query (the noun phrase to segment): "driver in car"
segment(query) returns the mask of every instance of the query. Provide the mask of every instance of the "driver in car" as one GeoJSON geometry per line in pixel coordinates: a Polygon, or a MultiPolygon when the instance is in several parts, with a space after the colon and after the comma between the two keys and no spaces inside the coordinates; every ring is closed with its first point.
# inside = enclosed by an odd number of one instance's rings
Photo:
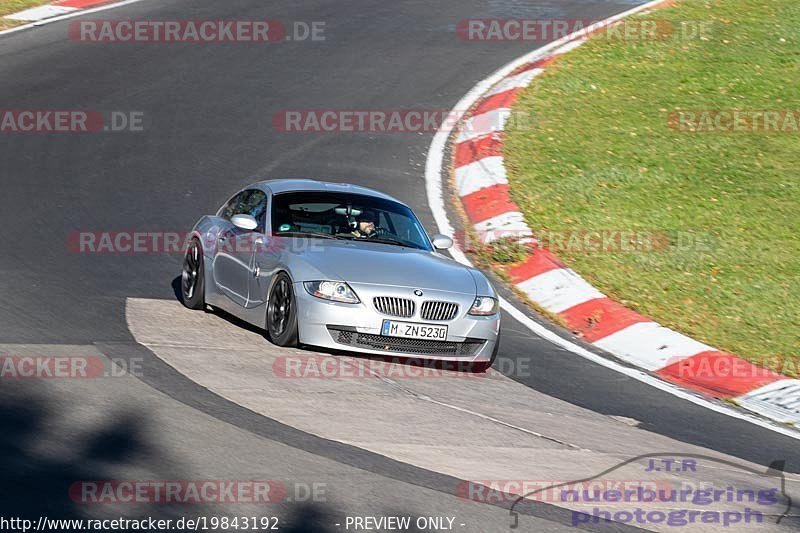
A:
{"type": "Polygon", "coordinates": [[[357,238],[372,238],[377,236],[379,232],[376,226],[377,214],[371,210],[366,210],[359,215],[358,214],[356,227],[351,234],[357,238]]]}

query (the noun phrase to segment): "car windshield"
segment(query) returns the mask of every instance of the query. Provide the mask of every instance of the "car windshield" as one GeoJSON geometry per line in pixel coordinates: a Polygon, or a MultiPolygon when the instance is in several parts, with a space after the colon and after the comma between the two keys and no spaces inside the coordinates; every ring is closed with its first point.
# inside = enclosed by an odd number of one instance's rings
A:
{"type": "Polygon", "coordinates": [[[280,193],[274,196],[272,210],[272,234],[276,236],[300,236],[368,241],[427,250],[431,250],[431,244],[423,228],[413,213],[408,207],[393,201],[366,195],[345,193],[317,191],[280,193]]]}

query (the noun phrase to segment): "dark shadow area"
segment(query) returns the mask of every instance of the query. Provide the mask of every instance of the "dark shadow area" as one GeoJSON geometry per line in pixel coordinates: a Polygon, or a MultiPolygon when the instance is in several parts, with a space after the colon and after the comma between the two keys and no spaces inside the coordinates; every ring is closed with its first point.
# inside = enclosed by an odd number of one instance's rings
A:
{"type": "Polygon", "coordinates": [[[92,434],[78,435],[73,434],[69,442],[53,440],[49,428],[53,414],[60,407],[44,399],[44,395],[33,393],[30,387],[17,387],[5,382],[0,401],[0,476],[2,483],[0,490],[0,516],[36,520],[41,516],[63,519],[84,518],[82,506],[70,497],[70,488],[75,482],[110,479],[113,467],[140,461],[151,463],[155,452],[145,443],[141,433],[143,429],[136,417],[126,414],[117,417],[92,434]]]}
{"type": "MultiPolygon", "coordinates": [[[[242,514],[223,505],[205,504],[200,505],[144,503],[110,505],[86,502],[82,497],[81,482],[135,481],[135,478],[119,479],[121,471],[139,472],[135,477],[141,480],[190,480],[199,476],[179,471],[180,457],[173,457],[150,443],[148,437],[153,428],[148,427],[147,418],[134,410],[117,411],[113,408],[95,407],[106,411],[107,423],[83,429],[62,426],[57,419],[70,406],[49,398],[39,388],[41,381],[27,379],[25,383],[5,381],[0,392],[0,518],[30,520],[35,528],[41,516],[52,521],[123,518],[140,520],[150,518],[177,521],[181,518],[238,516],[242,514]]],[[[282,530],[304,533],[331,531],[332,510],[323,504],[301,505],[286,503],[260,505],[259,518],[279,516],[282,530]]],[[[54,531],[77,531],[75,524],[61,524],[48,528],[54,531]]]]}
{"type": "Polygon", "coordinates": [[[326,533],[335,529],[331,527],[334,521],[333,517],[327,514],[326,510],[318,504],[305,504],[297,506],[289,520],[290,525],[284,530],[290,533],[309,533],[318,532],[326,533]]]}
{"type": "MultiPolygon", "coordinates": [[[[227,321],[236,327],[244,329],[254,333],[257,333],[263,336],[265,334],[265,330],[252,325],[221,309],[207,305],[206,307],[206,311],[214,314],[227,321]]],[[[172,280],[171,284],[176,300],[182,304],[183,304],[183,300],[181,286],[181,277],[178,276],[172,280]]]]}
{"type": "Polygon", "coordinates": [[[181,285],[181,276],[179,275],[172,280],[171,285],[176,301],[183,303],[183,299],[181,285]]]}

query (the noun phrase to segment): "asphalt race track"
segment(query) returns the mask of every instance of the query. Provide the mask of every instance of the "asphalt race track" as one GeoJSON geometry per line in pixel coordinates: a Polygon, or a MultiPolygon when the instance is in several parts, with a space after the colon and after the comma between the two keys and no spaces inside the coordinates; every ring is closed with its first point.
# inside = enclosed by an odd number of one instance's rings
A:
{"type": "MultiPolygon", "coordinates": [[[[81,43],[67,38],[68,20],[0,37],[0,107],[11,109],[87,109],[144,113],[144,131],[84,134],[0,134],[0,214],[3,228],[0,234],[0,354],[88,354],[142,362],[141,376],[96,380],[13,380],[0,384],[0,515],[76,517],[81,512],[63,489],[75,480],[135,477],[146,479],[246,479],[256,475],[328,486],[326,503],[287,502],[265,512],[282,516],[297,531],[341,531],[328,516],[397,514],[458,516],[462,531],[507,531],[508,508],[463,501],[452,494],[459,477],[413,465],[270,417],[270,409],[243,408],[208,385],[195,382],[133,336],[125,310],[131,300],[177,301],[173,283],[180,270],[181,254],[81,254],[68,249],[69,235],[82,231],[184,231],[247,182],[280,177],[310,177],[365,185],[390,193],[412,206],[431,234],[435,229],[425,195],[424,164],[432,133],[286,133],[273,127],[274,114],[293,109],[449,109],[480,79],[533,47],[529,42],[464,42],[454,35],[456,21],[470,17],[600,19],[636,5],[637,1],[571,0],[463,0],[375,2],[266,2],[259,0],[146,0],[95,15],[91,18],[325,21],[325,41],[272,44],[220,43],[81,43]]],[[[532,335],[527,329],[506,315],[498,368],[533,394],[554,399],[595,414],[619,417],[646,433],[767,467],[774,460],[786,460],[786,472],[800,473],[800,447],[797,440],[680,399],[592,363],[532,335]]],[[[522,510],[527,531],[567,530],[570,512],[547,503],[527,503],[522,510]]],[[[635,528],[614,524],[591,526],[592,531],[623,531],[635,528]]],[[[174,343],[193,344],[185,330],[174,332],[174,343]]],[[[494,398],[513,418],[518,405],[494,398]]],[[[182,516],[186,510],[164,507],[164,516],[182,516]]]]}

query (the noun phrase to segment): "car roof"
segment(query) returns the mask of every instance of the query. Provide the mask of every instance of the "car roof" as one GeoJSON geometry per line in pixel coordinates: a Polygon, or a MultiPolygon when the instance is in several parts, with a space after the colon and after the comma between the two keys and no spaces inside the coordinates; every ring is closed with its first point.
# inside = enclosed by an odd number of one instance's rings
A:
{"type": "Polygon", "coordinates": [[[267,180],[256,183],[246,188],[258,187],[276,194],[287,192],[307,191],[311,192],[315,191],[336,192],[367,195],[389,200],[405,205],[403,202],[391,196],[376,190],[361,186],[343,183],[337,183],[321,181],[310,179],[275,179],[271,180],[267,180]]]}

